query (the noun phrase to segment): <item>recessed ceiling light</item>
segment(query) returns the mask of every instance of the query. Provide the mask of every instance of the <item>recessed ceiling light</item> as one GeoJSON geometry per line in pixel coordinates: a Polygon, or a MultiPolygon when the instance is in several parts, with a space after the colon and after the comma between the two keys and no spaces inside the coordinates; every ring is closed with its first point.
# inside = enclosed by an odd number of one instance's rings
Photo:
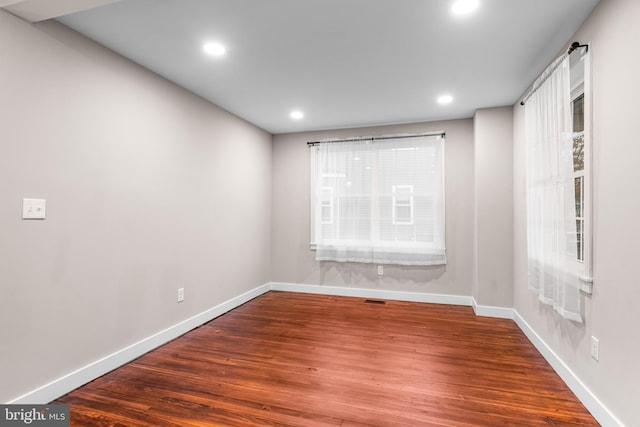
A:
{"type": "Polygon", "coordinates": [[[210,43],[205,43],[203,46],[203,50],[207,53],[213,56],[223,56],[226,51],[225,47],[218,43],[208,42],[210,43]]]}
{"type": "Polygon", "coordinates": [[[460,15],[467,14],[471,12],[476,9],[479,5],[479,0],[458,0],[453,4],[451,9],[454,14],[460,15]]]}
{"type": "Polygon", "coordinates": [[[303,118],[304,118],[304,113],[300,111],[293,111],[289,114],[292,119],[299,120],[303,118]]]}
{"type": "Polygon", "coordinates": [[[437,102],[440,104],[448,104],[452,102],[453,101],[453,97],[451,95],[445,94],[446,95],[442,95],[437,98],[437,102]]]}

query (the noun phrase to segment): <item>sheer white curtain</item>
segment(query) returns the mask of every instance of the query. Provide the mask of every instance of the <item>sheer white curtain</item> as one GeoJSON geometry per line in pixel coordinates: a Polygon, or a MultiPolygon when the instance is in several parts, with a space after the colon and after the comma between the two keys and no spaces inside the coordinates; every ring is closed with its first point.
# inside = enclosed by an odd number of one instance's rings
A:
{"type": "Polygon", "coordinates": [[[339,261],[410,265],[429,265],[446,264],[444,225],[444,137],[439,136],[421,136],[379,140],[359,140],[324,143],[317,147],[317,168],[315,200],[315,223],[316,259],[322,261],[339,261]]]}
{"type": "Polygon", "coordinates": [[[581,323],[580,295],[578,274],[572,128],[569,57],[564,57],[551,66],[556,69],[549,75],[540,78],[548,78],[526,103],[527,207],[528,279],[529,288],[538,294],[541,301],[552,306],[564,317],[581,323]]]}

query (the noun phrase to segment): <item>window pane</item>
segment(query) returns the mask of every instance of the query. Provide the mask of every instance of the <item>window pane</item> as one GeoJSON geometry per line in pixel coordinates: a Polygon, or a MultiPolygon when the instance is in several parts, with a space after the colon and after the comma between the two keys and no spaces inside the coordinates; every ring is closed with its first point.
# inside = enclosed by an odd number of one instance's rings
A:
{"type": "Polygon", "coordinates": [[[583,193],[584,177],[576,177],[574,180],[575,193],[576,213],[576,217],[583,217],[583,207],[584,203],[583,198],[583,193]]]}
{"type": "Polygon", "coordinates": [[[573,145],[574,167],[574,171],[580,171],[584,170],[584,95],[582,94],[575,99],[572,103],[573,125],[573,145]]]}
{"type": "Polygon", "coordinates": [[[370,212],[371,198],[364,196],[351,196],[340,198],[339,205],[340,239],[351,240],[370,240],[371,215],[370,212]]]}
{"type": "Polygon", "coordinates": [[[583,245],[584,229],[584,220],[580,219],[578,219],[577,221],[576,219],[577,241],[577,258],[580,262],[584,260],[584,249],[583,245]]]}
{"type": "Polygon", "coordinates": [[[584,170],[584,136],[583,132],[578,134],[574,134],[573,141],[573,158],[574,170],[575,172],[584,170]]]}
{"type": "Polygon", "coordinates": [[[582,94],[576,98],[573,102],[573,132],[584,132],[584,95],[582,94]]]}

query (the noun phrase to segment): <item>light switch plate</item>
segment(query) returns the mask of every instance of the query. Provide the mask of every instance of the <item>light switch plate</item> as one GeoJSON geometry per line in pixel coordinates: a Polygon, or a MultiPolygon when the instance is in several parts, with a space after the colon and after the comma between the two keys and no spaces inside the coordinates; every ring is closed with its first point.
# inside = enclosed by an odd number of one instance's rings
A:
{"type": "Polygon", "coordinates": [[[23,206],[22,219],[46,219],[46,199],[31,199],[23,198],[23,206]]]}

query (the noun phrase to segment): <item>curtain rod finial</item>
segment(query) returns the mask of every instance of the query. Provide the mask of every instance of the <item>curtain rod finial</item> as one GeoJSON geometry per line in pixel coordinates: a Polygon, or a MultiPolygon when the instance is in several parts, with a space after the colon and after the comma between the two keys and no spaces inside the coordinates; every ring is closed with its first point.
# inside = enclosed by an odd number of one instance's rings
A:
{"type": "Polygon", "coordinates": [[[588,52],[588,44],[580,44],[579,42],[575,41],[570,46],[567,52],[567,54],[570,54],[575,50],[581,47],[584,47],[588,52]]]}

